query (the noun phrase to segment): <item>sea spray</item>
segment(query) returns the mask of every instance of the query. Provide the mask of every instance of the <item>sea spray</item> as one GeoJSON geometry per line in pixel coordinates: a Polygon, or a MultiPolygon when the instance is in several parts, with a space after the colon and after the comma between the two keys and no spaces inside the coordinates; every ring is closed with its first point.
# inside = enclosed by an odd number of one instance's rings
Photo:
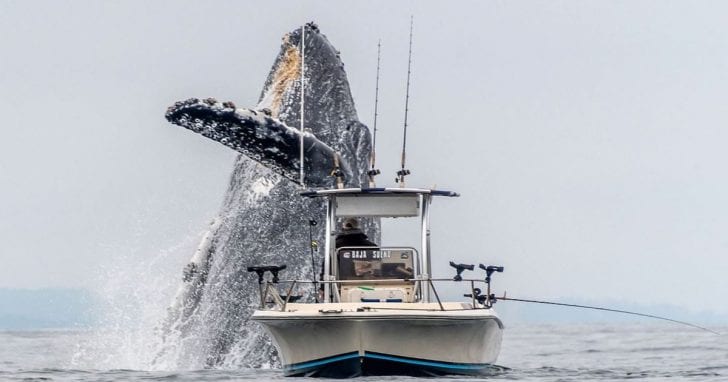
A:
{"type": "Polygon", "coordinates": [[[102,255],[107,259],[90,282],[95,304],[92,313],[95,324],[89,335],[78,343],[67,367],[77,369],[102,369],[160,370],[179,368],[178,364],[167,364],[163,362],[154,362],[154,355],[158,354],[162,341],[160,329],[166,317],[169,303],[179,285],[180,269],[185,254],[195,247],[203,233],[187,236],[181,243],[152,255],[139,254],[130,248],[121,247],[107,248],[102,255]]]}

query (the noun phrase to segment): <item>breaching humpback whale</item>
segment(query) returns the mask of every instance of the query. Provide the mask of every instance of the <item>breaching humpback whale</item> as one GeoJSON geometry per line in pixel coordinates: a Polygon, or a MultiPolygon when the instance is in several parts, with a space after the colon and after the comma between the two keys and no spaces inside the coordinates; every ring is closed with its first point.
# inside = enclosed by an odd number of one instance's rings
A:
{"type": "MultiPolygon", "coordinates": [[[[247,319],[258,304],[257,279],[245,271],[247,266],[259,264],[290,264],[283,274],[285,278],[309,279],[319,269],[312,269],[309,251],[309,219],[324,220],[325,212],[319,201],[298,197],[302,187],[297,183],[300,166],[299,139],[301,68],[301,37],[305,37],[304,67],[305,95],[304,127],[305,187],[331,187],[337,175],[346,187],[366,186],[368,163],[372,149],[369,129],[359,121],[339,53],[312,22],[283,36],[281,49],[267,78],[258,105],[250,109],[240,109],[230,102],[221,103],[213,99],[193,99],[176,103],[167,110],[166,120],[219,142],[241,153],[237,159],[221,209],[183,273],[183,280],[164,324],[162,346],[154,362],[186,368],[195,368],[223,365],[246,367],[278,364],[275,350],[263,330],[247,319]]],[[[379,240],[379,221],[365,221],[362,226],[370,237],[379,240]]],[[[321,227],[314,227],[314,238],[323,240],[321,227]]],[[[308,294],[309,299],[313,299],[313,291],[309,286],[308,294]]]]}

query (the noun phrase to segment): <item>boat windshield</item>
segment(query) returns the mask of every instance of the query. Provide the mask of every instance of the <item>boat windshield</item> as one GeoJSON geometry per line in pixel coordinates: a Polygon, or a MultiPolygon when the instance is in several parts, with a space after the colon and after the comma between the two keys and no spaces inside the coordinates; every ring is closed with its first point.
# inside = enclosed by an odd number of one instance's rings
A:
{"type": "Polygon", "coordinates": [[[343,280],[369,280],[406,279],[415,277],[414,268],[415,249],[411,248],[398,248],[394,249],[388,248],[358,247],[344,247],[337,250],[338,268],[338,279],[343,280]]]}

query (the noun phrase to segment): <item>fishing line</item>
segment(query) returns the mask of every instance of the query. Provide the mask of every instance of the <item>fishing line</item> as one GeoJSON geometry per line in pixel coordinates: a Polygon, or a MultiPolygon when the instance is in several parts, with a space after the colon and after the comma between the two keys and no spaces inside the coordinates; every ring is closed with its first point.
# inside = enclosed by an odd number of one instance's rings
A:
{"type": "Polygon", "coordinates": [[[717,335],[721,335],[721,333],[712,330],[704,327],[687,322],[673,319],[665,317],[648,314],[616,309],[593,306],[574,304],[561,303],[549,301],[537,300],[522,299],[507,297],[495,297],[499,301],[512,301],[560,306],[572,307],[576,308],[589,309],[626,314],[657,319],[671,322],[688,326],[710,332],[717,335]]]}

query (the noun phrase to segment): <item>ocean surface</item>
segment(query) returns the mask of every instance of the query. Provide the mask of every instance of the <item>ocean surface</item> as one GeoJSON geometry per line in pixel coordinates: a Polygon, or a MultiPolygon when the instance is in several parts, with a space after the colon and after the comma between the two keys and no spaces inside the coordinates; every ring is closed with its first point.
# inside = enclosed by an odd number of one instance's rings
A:
{"type": "MultiPolygon", "coordinates": [[[[464,377],[426,378],[430,381],[524,380],[531,381],[639,380],[648,381],[668,379],[678,381],[728,381],[728,335],[717,335],[686,327],[660,323],[636,324],[632,323],[604,324],[583,324],[531,325],[524,324],[508,326],[505,331],[499,365],[489,376],[474,378],[464,377]]],[[[279,380],[294,381],[304,379],[283,377],[281,371],[274,369],[143,370],[108,367],[114,364],[115,359],[104,359],[102,367],[76,367],[79,358],[103,359],[103,354],[82,354],[85,343],[99,338],[95,331],[70,330],[46,330],[42,331],[0,331],[0,381],[108,381],[123,380],[156,381],[178,380],[183,381],[279,380]]],[[[358,378],[362,381],[388,380],[393,381],[410,381],[418,378],[393,376],[358,378]]],[[[720,328],[712,327],[722,333],[728,333],[728,327],[720,328]]],[[[141,350],[131,348],[125,351],[133,353],[141,350]]],[[[129,357],[140,357],[138,353],[129,357]]]]}

